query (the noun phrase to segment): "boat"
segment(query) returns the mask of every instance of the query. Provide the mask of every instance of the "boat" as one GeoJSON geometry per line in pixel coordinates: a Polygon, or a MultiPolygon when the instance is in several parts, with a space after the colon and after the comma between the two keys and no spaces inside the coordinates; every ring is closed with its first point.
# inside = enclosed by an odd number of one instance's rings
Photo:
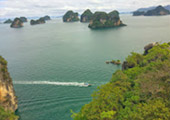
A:
{"type": "Polygon", "coordinates": [[[86,87],[88,87],[92,86],[92,85],[88,83],[84,83],[85,88],[86,87]]]}

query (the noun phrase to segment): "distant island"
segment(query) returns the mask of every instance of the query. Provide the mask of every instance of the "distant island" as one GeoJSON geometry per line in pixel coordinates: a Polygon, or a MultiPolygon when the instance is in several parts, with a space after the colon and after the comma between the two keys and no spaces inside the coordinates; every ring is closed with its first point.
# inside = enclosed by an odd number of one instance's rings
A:
{"type": "Polygon", "coordinates": [[[46,15],[47,16],[42,17],[37,20],[31,20],[30,23],[32,25],[43,24],[47,22],[45,21],[51,20],[50,16],[46,15]]]}
{"type": "Polygon", "coordinates": [[[93,14],[88,8],[85,12],[84,10],[84,12],[81,16],[81,17],[80,21],[83,22],[90,22],[92,20],[93,14]]]}
{"type": "MultiPolygon", "coordinates": [[[[19,19],[23,22],[27,22],[27,18],[25,17],[20,17],[19,19]]],[[[8,24],[14,22],[10,19],[9,19],[5,21],[4,24],[8,24]]]]}
{"type": "Polygon", "coordinates": [[[72,12],[74,11],[71,10],[67,11],[63,17],[63,22],[74,22],[79,21],[78,13],[76,12],[72,12]]]}
{"type": "Polygon", "coordinates": [[[46,23],[44,19],[45,18],[41,18],[37,20],[31,20],[30,23],[31,25],[42,24],[46,23]]]}
{"type": "MultiPolygon", "coordinates": [[[[13,21],[10,19],[6,19],[8,20],[4,21],[4,24],[11,24],[10,27],[13,28],[19,28],[23,27],[23,23],[26,22],[28,22],[28,19],[25,17],[20,17],[18,18],[18,17],[13,20],[13,21]]],[[[42,17],[37,20],[31,20],[30,23],[31,25],[42,24],[47,23],[45,21],[51,20],[50,16],[46,15],[47,16],[42,17]]]]}
{"type": "Polygon", "coordinates": [[[21,22],[27,22],[28,21],[26,17],[21,17],[19,18],[23,21],[21,22]]]}
{"type": "Polygon", "coordinates": [[[9,19],[5,21],[4,20],[4,24],[9,24],[13,22],[11,19],[9,19]]]}
{"type": "MultiPolygon", "coordinates": [[[[150,6],[152,7],[140,8],[135,11],[140,11],[147,12],[148,10],[152,10],[156,8],[158,6],[150,6]]],[[[165,5],[167,6],[163,6],[164,8],[170,11],[170,5],[165,5]]]]}
{"type": "Polygon", "coordinates": [[[125,26],[125,24],[122,24],[124,23],[120,20],[119,13],[119,12],[115,10],[107,14],[106,12],[95,12],[93,16],[91,22],[90,20],[89,28],[93,29],[104,28],[109,28],[121,26],[125,26]]]}
{"type": "MultiPolygon", "coordinates": [[[[96,12],[93,14],[90,9],[86,9],[81,16],[81,19],[79,19],[78,13],[71,10],[67,11],[64,15],[63,18],[63,22],[74,22],[78,21],[83,22],[89,22],[89,23],[88,27],[92,29],[110,28],[123,26],[127,26],[120,20],[119,13],[119,12],[115,10],[109,13],[103,12],[96,12]]],[[[15,18],[14,21],[13,21],[9,19],[3,23],[12,23],[11,26],[13,28],[19,28],[23,27],[23,23],[28,21],[26,17],[21,17],[19,18],[15,18]]],[[[30,25],[45,24],[47,20],[51,20],[50,16],[46,15],[46,16],[40,18],[36,20],[33,20],[33,18],[30,22],[30,25]]]]}
{"type": "Polygon", "coordinates": [[[160,5],[156,7],[157,8],[150,9],[146,11],[138,10],[134,12],[133,11],[133,16],[142,16],[140,15],[147,16],[159,16],[166,15],[170,14],[170,11],[164,8],[164,7],[160,5]]]}
{"type": "Polygon", "coordinates": [[[11,25],[9,26],[12,28],[19,28],[23,27],[23,21],[19,18],[15,18],[11,25]]]}
{"type": "Polygon", "coordinates": [[[50,16],[46,15],[47,16],[42,17],[45,21],[50,20],[51,20],[50,16]]]}
{"type": "Polygon", "coordinates": [[[105,85],[101,85],[92,95],[93,99],[90,103],[84,105],[81,109],[79,113],[74,113],[72,110],[72,118],[75,120],[146,120],[170,120],[170,73],[169,75],[170,67],[170,43],[166,43],[160,44],[156,43],[152,43],[144,47],[145,49],[144,54],[140,54],[134,52],[125,59],[127,60],[123,63],[122,70],[117,70],[112,76],[111,80],[107,83],[105,85]]]}

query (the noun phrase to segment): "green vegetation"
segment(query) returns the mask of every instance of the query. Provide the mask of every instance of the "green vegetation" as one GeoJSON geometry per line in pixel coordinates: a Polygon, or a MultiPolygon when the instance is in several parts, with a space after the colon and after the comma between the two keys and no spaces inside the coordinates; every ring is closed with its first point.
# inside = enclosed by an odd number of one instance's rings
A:
{"type": "Polygon", "coordinates": [[[74,12],[70,10],[71,11],[66,12],[64,16],[63,17],[63,22],[70,22],[79,21],[78,14],[79,13],[74,13],[74,12]]]}
{"type": "Polygon", "coordinates": [[[95,12],[92,18],[92,20],[89,25],[89,27],[93,29],[102,28],[109,28],[117,26],[124,26],[124,25],[120,19],[119,16],[119,12],[115,10],[116,11],[113,11],[107,14],[108,13],[102,12],[95,12]]]}
{"type": "Polygon", "coordinates": [[[18,116],[17,116],[13,113],[9,111],[5,111],[3,108],[3,107],[0,106],[0,120],[17,120],[18,118],[18,116]]]}
{"type": "Polygon", "coordinates": [[[79,21],[84,22],[89,22],[91,19],[92,21],[93,13],[88,9],[85,11],[84,12],[81,16],[81,20],[79,21]]]}
{"type": "Polygon", "coordinates": [[[126,60],[126,69],[116,71],[113,75],[109,83],[106,84],[99,87],[97,91],[92,94],[93,99],[90,103],[83,106],[79,113],[73,113],[71,117],[75,120],[170,120],[170,73],[169,75],[170,67],[170,45],[166,43],[162,44],[159,44],[148,51],[148,54],[144,54],[132,53],[132,55],[128,56],[126,60]]]}
{"type": "Polygon", "coordinates": [[[7,62],[1,55],[0,58],[0,63],[1,67],[0,68],[0,72],[2,72],[2,74],[3,80],[7,80],[8,76],[7,63],[7,62]]]}
{"type": "Polygon", "coordinates": [[[7,66],[5,65],[7,65],[7,61],[1,56],[0,57],[0,64],[7,66]]]}

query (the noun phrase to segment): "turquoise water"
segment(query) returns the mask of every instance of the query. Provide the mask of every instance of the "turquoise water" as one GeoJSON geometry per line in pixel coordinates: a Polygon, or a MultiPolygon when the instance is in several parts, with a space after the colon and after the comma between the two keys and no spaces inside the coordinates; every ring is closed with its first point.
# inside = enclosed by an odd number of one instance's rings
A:
{"type": "Polygon", "coordinates": [[[71,120],[70,113],[71,109],[77,113],[83,105],[91,101],[91,93],[100,85],[109,81],[112,75],[112,73],[121,68],[110,64],[109,65],[105,64],[105,61],[115,59],[115,60],[119,59],[122,61],[133,51],[143,53],[143,46],[151,42],[170,42],[170,16],[156,17],[133,17],[129,15],[124,15],[120,17],[128,26],[114,29],[94,30],[89,29],[87,23],[63,23],[61,19],[55,19],[42,25],[30,26],[29,23],[24,24],[24,27],[20,29],[11,29],[8,24],[0,24],[0,54],[7,59],[9,71],[14,83],[15,90],[19,101],[19,108],[17,113],[20,115],[21,120],[71,120]],[[91,87],[82,87],[81,85],[84,81],[94,85],[91,87]]]}

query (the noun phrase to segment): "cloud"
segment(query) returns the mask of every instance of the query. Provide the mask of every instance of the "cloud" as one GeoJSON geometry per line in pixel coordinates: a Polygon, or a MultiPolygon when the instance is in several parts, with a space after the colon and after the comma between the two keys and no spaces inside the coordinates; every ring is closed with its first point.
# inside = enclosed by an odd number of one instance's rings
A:
{"type": "Polygon", "coordinates": [[[48,14],[48,15],[57,16],[63,15],[67,10],[71,10],[70,9],[81,13],[82,12],[86,9],[88,8],[92,10],[93,11],[100,11],[104,10],[107,11],[111,11],[115,9],[119,11],[125,12],[128,11],[132,11],[142,7],[146,7],[160,5],[165,5],[170,4],[170,0],[82,0],[84,1],[76,0],[32,0],[34,1],[28,0],[0,0],[0,17],[7,17],[26,16],[40,16],[48,14]]]}

